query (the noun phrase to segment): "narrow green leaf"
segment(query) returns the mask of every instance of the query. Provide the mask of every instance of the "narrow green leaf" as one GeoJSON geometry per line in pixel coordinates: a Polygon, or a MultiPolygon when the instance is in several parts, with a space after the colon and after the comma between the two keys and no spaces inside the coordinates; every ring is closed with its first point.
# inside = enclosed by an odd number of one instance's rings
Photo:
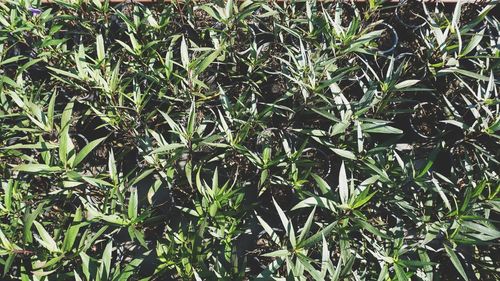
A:
{"type": "Polygon", "coordinates": [[[420,178],[424,176],[431,168],[433,166],[436,159],[440,151],[441,150],[439,146],[436,146],[432,151],[432,152],[425,158],[429,160],[426,163],[426,164],[420,171],[416,177],[416,178],[420,178]]]}
{"type": "Polygon", "coordinates": [[[403,132],[402,130],[395,128],[384,123],[361,123],[361,128],[363,132],[373,133],[388,134],[402,134],[403,132]]]}
{"type": "MultiPolygon", "coordinates": [[[[359,197],[357,197],[355,202],[352,207],[352,209],[356,209],[359,208],[368,202],[377,192],[378,191],[376,191],[364,196],[359,197]]],[[[367,190],[369,190],[369,188],[364,189],[367,190]]]]}
{"type": "Polygon", "coordinates": [[[80,77],[76,74],[74,74],[74,73],[59,69],[53,67],[47,66],[48,69],[51,70],[57,74],[59,74],[67,77],[70,78],[74,79],[78,81],[80,80],[80,77]]]}
{"type": "Polygon", "coordinates": [[[12,209],[12,198],[14,190],[14,183],[12,179],[8,180],[10,181],[5,182],[1,182],[2,187],[4,191],[4,202],[7,212],[10,212],[12,209]]]}
{"type": "Polygon", "coordinates": [[[13,170],[17,171],[33,173],[45,173],[60,172],[62,168],[58,167],[50,166],[43,164],[21,164],[14,167],[13,170]]]}
{"type": "Polygon", "coordinates": [[[189,112],[188,122],[187,126],[186,131],[189,136],[191,136],[194,134],[195,130],[196,112],[195,101],[193,100],[190,107],[189,112]]]}
{"type": "Polygon", "coordinates": [[[8,239],[3,232],[1,228],[0,229],[0,242],[2,242],[3,249],[4,248],[10,250],[14,249],[13,248],[13,245],[8,239]]]}
{"type": "Polygon", "coordinates": [[[151,150],[151,154],[162,154],[170,152],[173,150],[184,147],[186,146],[183,144],[176,143],[172,143],[170,144],[166,144],[152,151],[151,150]]]}
{"type": "Polygon", "coordinates": [[[76,157],[74,160],[72,165],[75,167],[80,163],[87,157],[89,153],[93,151],[95,147],[96,147],[103,141],[108,137],[103,137],[90,142],[85,146],[82,149],[76,156],[76,157]]]}
{"type": "Polygon", "coordinates": [[[33,239],[31,228],[36,217],[42,212],[44,205],[43,203],[38,205],[36,209],[32,212],[30,212],[29,207],[25,214],[23,218],[23,242],[26,243],[32,243],[33,239]]]}
{"type": "Polygon", "coordinates": [[[483,38],[484,34],[484,33],[486,29],[483,29],[479,32],[475,33],[471,39],[469,41],[466,47],[465,47],[460,55],[461,57],[465,56],[475,49],[479,44],[483,38]]]}
{"type": "Polygon", "coordinates": [[[383,233],[378,229],[372,226],[372,225],[365,221],[360,219],[354,219],[355,223],[361,227],[362,228],[378,236],[384,238],[389,239],[391,238],[387,235],[383,233]]]}
{"type": "Polygon", "coordinates": [[[54,115],[55,103],[57,95],[57,91],[54,91],[49,102],[47,113],[47,117],[49,126],[48,128],[50,132],[51,131],[54,129],[54,115]]]}
{"type": "Polygon", "coordinates": [[[332,200],[323,197],[315,196],[314,195],[310,197],[303,200],[295,205],[292,209],[293,210],[304,208],[317,206],[328,209],[329,210],[335,213],[337,212],[337,208],[339,208],[338,203],[332,200]]]}
{"type": "Polygon", "coordinates": [[[104,42],[102,34],[98,34],[96,37],[96,43],[97,57],[99,62],[104,60],[105,56],[105,49],[104,42]]]}
{"type": "Polygon", "coordinates": [[[183,35],[181,42],[181,47],[180,47],[182,66],[183,64],[184,69],[187,69],[189,64],[189,57],[188,48],[184,37],[183,35]]]}
{"type": "Polygon", "coordinates": [[[314,207],[307,219],[304,225],[298,238],[298,241],[299,243],[304,240],[306,236],[309,232],[312,225],[314,219],[314,215],[316,210],[316,206],[314,206],[314,207]]]}
{"type": "Polygon", "coordinates": [[[262,256],[267,257],[285,257],[289,255],[291,253],[287,250],[278,250],[268,253],[262,254],[262,256]]]}
{"type": "Polygon", "coordinates": [[[452,248],[451,249],[448,245],[444,244],[444,247],[447,254],[449,256],[452,263],[460,274],[464,280],[468,281],[468,278],[462,265],[458,257],[452,248]]]}
{"type": "Polygon", "coordinates": [[[342,160],[342,162],[339,174],[339,193],[341,201],[343,205],[347,205],[347,204],[349,200],[349,191],[348,182],[346,174],[344,162],[342,160]]]}
{"type": "Polygon", "coordinates": [[[131,190],[128,207],[128,216],[130,220],[134,220],[137,218],[138,214],[138,195],[137,188],[132,188],[131,190]]]}
{"type": "Polygon", "coordinates": [[[321,237],[328,237],[329,233],[333,231],[333,230],[337,225],[337,221],[334,221],[327,226],[323,228],[319,231],[305,240],[298,244],[298,246],[303,248],[307,248],[312,245],[317,243],[318,242],[323,238],[321,237]]]}
{"type": "Polygon", "coordinates": [[[332,148],[330,149],[338,155],[345,158],[353,160],[356,160],[356,157],[354,153],[350,151],[344,149],[340,149],[332,148]]]}
{"type": "Polygon", "coordinates": [[[274,274],[274,272],[280,268],[284,261],[282,258],[277,258],[266,267],[255,279],[252,280],[256,281],[260,281],[269,280],[274,279],[270,277],[274,274]]]}
{"type": "Polygon", "coordinates": [[[4,277],[10,272],[12,265],[15,260],[16,256],[17,255],[12,253],[10,254],[9,254],[3,265],[4,267],[3,273],[3,277],[4,277]]]}
{"type": "Polygon", "coordinates": [[[132,47],[131,47],[122,41],[117,39],[116,42],[118,43],[126,50],[130,53],[134,55],[136,54],[132,47]]]}
{"type": "Polygon", "coordinates": [[[206,57],[196,66],[195,70],[197,75],[201,73],[219,56],[221,52],[221,48],[219,48],[206,57]]]}
{"type": "Polygon", "coordinates": [[[109,280],[109,278],[111,270],[111,263],[113,246],[112,245],[112,240],[110,240],[106,246],[103,253],[100,270],[102,276],[101,280],[109,280]]]}
{"type": "Polygon", "coordinates": [[[82,219],[82,213],[81,208],[77,208],[76,212],[75,212],[72,225],[68,227],[65,236],[62,247],[63,252],[67,253],[68,252],[72,249],[77,236],[80,229],[80,223],[82,219]]]}
{"type": "Polygon", "coordinates": [[[323,195],[331,191],[332,190],[330,186],[322,178],[315,174],[312,174],[313,179],[317,182],[316,183],[320,189],[323,195]]]}
{"type": "Polygon", "coordinates": [[[119,183],[118,172],[117,173],[116,161],[115,161],[113,149],[111,149],[109,154],[108,163],[108,172],[113,183],[116,187],[119,183]]]}
{"type": "Polygon", "coordinates": [[[396,273],[397,279],[399,281],[407,281],[408,279],[405,272],[403,268],[397,264],[394,264],[394,268],[396,273]]]}
{"type": "Polygon", "coordinates": [[[395,85],[395,88],[399,90],[402,89],[407,88],[413,86],[419,82],[421,81],[419,80],[405,80],[395,85]]]}
{"type": "Polygon", "coordinates": [[[35,227],[36,227],[41,239],[36,238],[41,245],[45,248],[51,252],[60,252],[59,248],[58,248],[57,244],[51,236],[45,229],[41,224],[36,221],[34,221],[34,223],[35,227]]]}
{"type": "Polygon", "coordinates": [[[66,166],[70,160],[71,156],[69,155],[74,152],[74,146],[70,138],[69,133],[69,128],[71,124],[71,118],[74,104],[73,100],[66,105],[63,111],[61,119],[61,125],[59,135],[59,157],[62,163],[66,166]]]}
{"type": "Polygon", "coordinates": [[[457,68],[449,68],[447,69],[443,69],[439,71],[438,70],[438,74],[447,73],[454,73],[463,75],[480,81],[485,81],[485,82],[489,81],[489,77],[466,70],[457,68]]]}
{"type": "Polygon", "coordinates": [[[281,243],[280,240],[278,236],[274,231],[260,216],[256,215],[256,216],[259,221],[261,225],[269,236],[270,236],[271,240],[277,244],[278,245],[282,244],[281,243]]]}
{"type": "Polygon", "coordinates": [[[283,226],[287,233],[287,235],[291,235],[288,232],[288,227],[289,223],[288,219],[281,208],[277,203],[273,197],[273,202],[283,226]]]}

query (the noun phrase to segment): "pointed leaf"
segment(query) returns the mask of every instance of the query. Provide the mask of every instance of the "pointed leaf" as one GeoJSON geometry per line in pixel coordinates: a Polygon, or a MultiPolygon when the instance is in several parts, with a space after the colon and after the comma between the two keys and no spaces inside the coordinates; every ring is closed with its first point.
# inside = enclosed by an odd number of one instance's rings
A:
{"type": "Polygon", "coordinates": [[[79,166],[77,165],[87,157],[89,153],[93,151],[95,147],[96,147],[103,141],[108,137],[103,137],[90,142],[84,147],[82,149],[76,156],[76,157],[73,162],[73,166],[79,166]]]}

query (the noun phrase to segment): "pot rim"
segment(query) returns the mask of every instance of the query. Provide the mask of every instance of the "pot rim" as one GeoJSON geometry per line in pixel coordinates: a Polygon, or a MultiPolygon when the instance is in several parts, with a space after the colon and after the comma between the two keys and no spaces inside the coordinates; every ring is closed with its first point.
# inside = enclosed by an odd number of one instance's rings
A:
{"type": "Polygon", "coordinates": [[[315,151],[324,156],[327,163],[327,167],[326,171],[321,174],[322,177],[326,178],[330,176],[331,175],[332,165],[331,161],[329,158],[327,153],[320,148],[312,147],[308,147],[304,149],[303,152],[310,151],[315,151]]]}
{"type": "MultiPolygon", "coordinates": [[[[431,140],[435,139],[444,131],[437,127],[435,128],[439,131],[437,134],[429,136],[423,134],[419,132],[419,131],[415,126],[413,122],[413,118],[411,118],[409,123],[412,130],[419,136],[425,139],[431,140]]],[[[436,104],[430,102],[424,101],[425,102],[420,102],[414,105],[413,108],[414,109],[418,106],[420,105],[429,104],[434,107],[439,108],[436,104]]],[[[415,112],[414,111],[411,115],[411,117],[414,117],[415,116],[415,112]]]]}
{"type": "MultiPolygon", "coordinates": [[[[424,22],[418,25],[414,25],[406,23],[399,15],[399,8],[403,5],[405,5],[408,0],[400,0],[395,10],[395,15],[399,22],[405,26],[414,30],[422,27],[426,25],[427,23],[425,19],[424,18],[424,22]]],[[[417,1],[422,5],[424,5],[425,2],[423,1],[417,1]]]]}
{"type": "Polygon", "coordinates": [[[377,27],[383,26],[393,35],[392,38],[393,40],[392,45],[389,49],[383,50],[382,50],[377,47],[376,49],[378,54],[385,55],[391,53],[395,50],[397,46],[399,41],[399,37],[397,33],[397,32],[393,26],[387,23],[383,22],[381,22],[375,26],[375,30],[377,30],[377,27]]]}

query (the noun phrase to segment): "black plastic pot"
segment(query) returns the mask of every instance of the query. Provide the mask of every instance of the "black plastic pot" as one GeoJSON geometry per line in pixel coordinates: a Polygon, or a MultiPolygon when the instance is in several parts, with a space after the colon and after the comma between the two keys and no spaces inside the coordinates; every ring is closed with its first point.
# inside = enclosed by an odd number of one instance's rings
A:
{"type": "MultiPolygon", "coordinates": [[[[354,57],[348,60],[350,66],[357,65],[361,65],[366,64],[366,59],[362,56],[364,55],[360,54],[359,57],[354,57]]],[[[362,79],[365,79],[366,75],[366,72],[364,72],[364,69],[368,69],[365,67],[360,67],[354,72],[355,77],[350,80],[358,81],[362,79]]]]}
{"type": "MultiPolygon", "coordinates": [[[[479,160],[475,154],[473,145],[465,141],[462,140],[458,141],[450,148],[451,164],[454,170],[454,176],[457,176],[459,181],[466,182],[468,178],[464,175],[464,171],[469,168],[465,166],[464,163],[467,159],[470,162],[475,163],[479,160]]],[[[484,148],[476,143],[475,145],[484,148]]]]}
{"type": "Polygon", "coordinates": [[[392,100],[387,104],[383,110],[384,119],[393,122],[399,122],[399,120],[403,118],[406,119],[410,117],[413,111],[411,106],[415,104],[415,101],[411,99],[407,98],[397,97],[392,100]]]}
{"type": "Polygon", "coordinates": [[[472,34],[479,32],[487,26],[487,21],[484,19],[478,23],[474,23],[474,20],[478,17],[482,10],[481,6],[475,3],[463,3],[461,9],[461,14],[459,20],[460,23],[465,32],[472,34]]]}
{"type": "Polygon", "coordinates": [[[241,180],[249,181],[254,182],[258,180],[260,170],[242,156],[232,152],[226,152],[206,161],[203,167],[208,170],[213,172],[217,168],[218,171],[219,181],[222,182],[229,180],[234,180],[236,177],[241,180]]]}
{"type": "Polygon", "coordinates": [[[439,121],[446,119],[444,114],[441,108],[435,104],[428,102],[423,102],[416,104],[413,108],[413,112],[411,116],[410,123],[412,130],[420,137],[424,139],[434,139],[443,133],[445,124],[444,124],[439,121]]]}
{"type": "Polygon", "coordinates": [[[355,8],[351,4],[347,2],[343,2],[339,1],[334,6],[333,4],[330,11],[329,11],[332,18],[335,19],[336,13],[338,12],[340,16],[340,25],[344,27],[348,27],[350,23],[351,23],[356,12],[355,8]]]}
{"type": "Polygon", "coordinates": [[[413,79],[424,80],[428,73],[427,67],[425,62],[421,60],[421,58],[417,55],[413,53],[409,52],[401,52],[403,53],[399,53],[396,57],[396,60],[407,63],[407,73],[411,73],[416,75],[410,79],[413,79]]]}
{"type": "Polygon", "coordinates": [[[269,147],[273,148],[273,150],[280,145],[280,133],[278,128],[270,127],[269,127],[260,132],[257,136],[256,141],[256,145],[257,149],[261,152],[267,147],[269,147]]]}
{"type": "Polygon", "coordinates": [[[349,79],[342,81],[339,83],[339,87],[340,87],[343,95],[349,100],[351,100],[358,101],[362,99],[365,93],[365,89],[362,87],[364,87],[369,83],[364,78],[360,78],[358,79],[349,79]]]}
{"type": "Polygon", "coordinates": [[[401,0],[398,5],[395,11],[396,17],[401,24],[410,29],[417,29],[424,26],[426,23],[425,19],[421,17],[420,12],[424,13],[423,6],[421,11],[412,11],[414,5],[418,7],[418,5],[424,5],[424,3],[420,1],[416,0],[401,0]]]}
{"type": "Polygon", "coordinates": [[[394,51],[399,41],[398,35],[395,29],[390,25],[386,23],[379,23],[375,28],[375,30],[382,30],[384,31],[381,36],[377,41],[378,45],[377,49],[380,54],[388,54],[394,51]]]}
{"type": "MultiPolygon", "coordinates": [[[[118,4],[113,8],[118,11],[119,11],[126,16],[130,18],[132,18],[133,17],[135,8],[138,7],[143,10],[144,6],[145,5],[137,1],[125,1],[123,2],[118,4]]],[[[111,24],[115,26],[116,30],[117,31],[126,30],[128,29],[127,25],[125,21],[119,17],[115,15],[114,14],[111,18],[111,24]]],[[[113,34],[110,35],[113,36],[113,34]]]]}
{"type": "Polygon", "coordinates": [[[302,156],[311,162],[311,171],[316,174],[324,178],[326,178],[331,174],[332,166],[330,159],[327,153],[320,149],[312,147],[313,148],[307,148],[303,151],[302,156]]]}

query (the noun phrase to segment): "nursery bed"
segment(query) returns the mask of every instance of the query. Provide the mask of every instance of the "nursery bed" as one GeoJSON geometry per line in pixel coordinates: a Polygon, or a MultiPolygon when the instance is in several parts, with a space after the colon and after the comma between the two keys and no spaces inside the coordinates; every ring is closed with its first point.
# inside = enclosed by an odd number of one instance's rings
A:
{"type": "MultiPolygon", "coordinates": [[[[423,2],[430,3],[436,2],[439,3],[458,3],[458,0],[438,0],[440,1],[432,0],[423,0],[423,2]]],[[[162,2],[169,3],[172,1],[170,0],[164,0],[160,1],[150,0],[134,0],[134,2],[145,3],[149,3],[162,2]]],[[[130,2],[130,0],[107,0],[111,3],[119,3],[130,2]]],[[[476,3],[479,1],[475,0],[460,0],[461,3],[476,3]]],[[[399,0],[388,0],[385,2],[390,3],[397,3],[401,1],[399,0]]],[[[358,3],[364,3],[368,1],[364,0],[353,0],[353,2],[358,3]]],[[[54,2],[53,0],[42,0],[42,3],[49,3],[54,2]]],[[[320,0],[317,2],[334,2],[331,0],[320,0]]],[[[180,1],[174,1],[177,3],[182,3],[186,1],[184,0],[180,1]]],[[[286,2],[286,0],[278,0],[275,2],[286,2]]]]}
{"type": "Polygon", "coordinates": [[[180,5],[113,1],[112,8],[90,1],[73,5],[43,1],[47,6],[30,7],[17,1],[0,2],[0,280],[76,280],[305,280],[499,280],[500,163],[499,24],[493,3],[462,3],[458,9],[450,0],[424,6],[409,0],[402,5],[313,1],[287,4],[265,1],[238,6],[237,1],[187,1],[180,5]]]}

